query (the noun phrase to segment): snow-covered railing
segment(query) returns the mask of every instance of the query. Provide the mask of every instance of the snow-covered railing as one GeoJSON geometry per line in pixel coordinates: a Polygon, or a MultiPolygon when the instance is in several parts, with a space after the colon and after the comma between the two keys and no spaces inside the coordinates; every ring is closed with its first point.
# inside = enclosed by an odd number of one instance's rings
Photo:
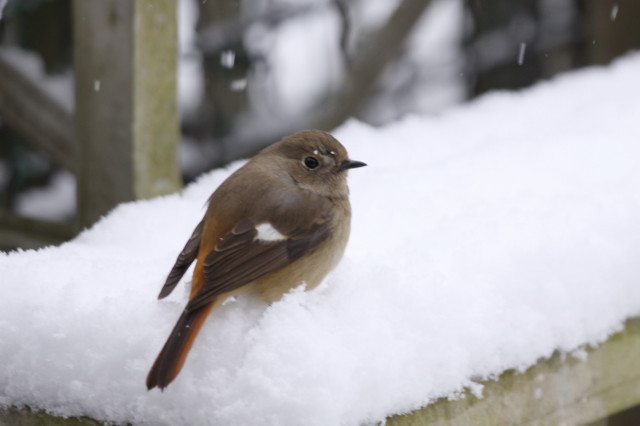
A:
{"type": "Polygon", "coordinates": [[[483,381],[483,391],[475,396],[471,390],[465,391],[464,398],[453,400],[441,399],[424,408],[405,415],[394,416],[387,421],[387,426],[443,426],[578,425],[590,424],[640,404],[640,364],[637,359],[640,352],[640,319],[628,320],[624,329],[614,335],[604,343],[595,347],[588,347],[571,355],[557,352],[550,358],[541,360],[523,372],[513,370],[502,374],[494,381],[483,381]]]}
{"type": "MultiPolygon", "coordinates": [[[[617,333],[601,345],[570,355],[556,352],[551,358],[541,360],[524,372],[510,371],[502,374],[494,380],[483,382],[484,389],[478,395],[469,390],[465,391],[463,398],[452,400],[442,398],[423,408],[404,415],[393,415],[386,420],[386,426],[471,426],[548,425],[579,425],[591,423],[640,404],[640,363],[636,360],[640,350],[640,319],[627,321],[625,329],[617,333]]],[[[0,424],[39,424],[67,426],[94,426],[100,423],[88,418],[57,418],[49,414],[14,408],[0,408],[0,424]]]]}

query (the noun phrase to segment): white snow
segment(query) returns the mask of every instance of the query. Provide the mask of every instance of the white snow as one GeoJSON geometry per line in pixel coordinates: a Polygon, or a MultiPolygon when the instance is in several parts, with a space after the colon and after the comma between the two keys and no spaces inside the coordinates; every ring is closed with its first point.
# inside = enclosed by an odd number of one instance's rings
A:
{"type": "MultiPolygon", "coordinates": [[[[244,40],[252,56],[263,59],[255,64],[247,85],[253,110],[251,118],[244,126],[252,126],[257,122],[262,127],[272,125],[276,114],[280,120],[295,120],[316,113],[312,110],[327,94],[339,89],[344,82],[348,68],[341,45],[343,29],[339,12],[331,2],[315,2],[317,9],[307,14],[301,14],[273,28],[258,24],[250,28],[244,40]]],[[[460,77],[461,66],[460,47],[463,34],[464,3],[459,0],[439,0],[431,3],[421,18],[395,62],[388,67],[376,88],[376,96],[361,113],[367,122],[379,125],[392,121],[408,112],[435,112],[464,100],[465,85],[460,77]]],[[[348,26],[346,43],[347,57],[370,43],[371,36],[391,15],[400,1],[381,1],[349,1],[348,26]]],[[[288,0],[275,0],[264,4],[283,6],[292,2],[288,0]]]]}
{"type": "MultiPolygon", "coordinates": [[[[264,51],[270,58],[269,71],[274,87],[266,90],[276,90],[278,94],[278,109],[282,109],[287,115],[295,115],[307,110],[340,82],[343,76],[343,65],[338,48],[338,36],[341,32],[338,14],[334,8],[318,9],[317,12],[299,16],[282,24],[270,37],[263,37],[260,44],[265,45],[260,49],[255,35],[251,37],[253,47],[264,51]]],[[[273,117],[273,106],[267,104],[266,117],[273,117]]]]}
{"type": "Polygon", "coordinates": [[[225,305],[208,320],[180,376],[163,392],[146,392],[145,375],[186,302],[187,290],[184,283],[165,301],[155,298],[174,260],[203,213],[203,205],[212,190],[237,166],[209,173],[177,195],[122,205],[70,243],[41,250],[0,254],[0,404],[25,404],[62,415],[85,415],[104,420],[159,425],[357,425],[416,408],[442,396],[456,397],[466,386],[481,395],[477,378],[493,377],[510,368],[523,369],[558,349],[579,354],[585,345],[596,344],[623,326],[625,319],[640,314],[637,260],[640,256],[640,158],[638,111],[640,106],[640,53],[609,66],[577,72],[517,93],[495,93],[436,117],[412,117],[379,129],[353,121],[335,132],[354,158],[370,166],[349,172],[354,213],[351,239],[342,263],[320,288],[308,293],[297,290],[270,306],[242,298],[225,305]]]}
{"type": "Polygon", "coordinates": [[[197,114],[197,109],[202,99],[202,95],[204,91],[204,80],[201,61],[202,60],[200,51],[196,48],[196,33],[195,29],[198,15],[198,6],[195,2],[188,0],[181,0],[177,3],[178,25],[178,42],[180,55],[178,62],[178,101],[181,117],[190,117],[197,114]]]}
{"type": "Polygon", "coordinates": [[[518,60],[517,61],[518,65],[523,65],[525,57],[526,47],[526,43],[522,42],[520,45],[518,56],[518,60]]]}
{"type": "Polygon", "coordinates": [[[610,16],[611,21],[615,21],[617,17],[619,9],[619,5],[616,3],[614,3],[611,9],[610,16]]]}
{"type": "MultiPolygon", "coordinates": [[[[410,113],[434,113],[460,103],[465,99],[466,85],[461,74],[465,65],[461,50],[463,40],[465,11],[463,2],[459,0],[437,0],[430,3],[417,23],[406,43],[406,47],[395,63],[387,67],[378,86],[380,93],[366,109],[363,115],[366,121],[373,124],[380,125],[391,122],[410,113]]],[[[368,9],[380,8],[383,4],[386,9],[383,14],[375,18],[378,26],[388,19],[398,2],[378,2],[364,1],[359,3],[365,15],[355,17],[365,25],[372,19],[367,14],[368,9]]]]}
{"type": "Polygon", "coordinates": [[[46,74],[43,61],[37,54],[19,48],[14,46],[3,46],[0,53],[4,60],[8,61],[19,70],[24,78],[41,90],[48,96],[56,101],[61,107],[70,112],[73,111],[74,106],[73,85],[73,80],[69,71],[56,75],[46,74]]]}
{"type": "Polygon", "coordinates": [[[33,188],[21,194],[17,200],[16,211],[22,215],[36,218],[45,219],[61,220],[72,217],[74,213],[76,204],[76,187],[75,176],[70,172],[66,170],[59,170],[52,177],[50,185],[45,188],[33,188]]]}

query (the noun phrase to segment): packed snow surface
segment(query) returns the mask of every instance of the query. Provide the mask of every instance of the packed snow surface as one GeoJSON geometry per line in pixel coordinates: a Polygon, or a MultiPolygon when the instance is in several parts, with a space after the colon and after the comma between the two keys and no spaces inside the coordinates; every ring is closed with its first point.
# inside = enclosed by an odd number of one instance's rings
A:
{"type": "Polygon", "coordinates": [[[201,216],[207,197],[239,164],[210,173],[177,195],[122,205],[71,242],[58,247],[0,255],[0,405],[26,404],[62,415],[85,415],[108,421],[160,425],[358,425],[419,407],[442,396],[454,396],[478,378],[491,377],[509,368],[525,368],[558,349],[569,352],[602,341],[640,311],[639,261],[640,255],[640,93],[640,55],[636,54],[607,67],[580,71],[517,93],[495,93],[436,117],[412,117],[379,129],[353,121],[334,132],[355,158],[370,166],[349,172],[354,214],[351,239],[342,263],[319,288],[311,292],[294,291],[270,306],[242,297],[224,306],[209,319],[178,379],[163,392],[145,390],[145,375],[187,300],[187,278],[166,301],[155,298],[175,258],[201,216]]]}

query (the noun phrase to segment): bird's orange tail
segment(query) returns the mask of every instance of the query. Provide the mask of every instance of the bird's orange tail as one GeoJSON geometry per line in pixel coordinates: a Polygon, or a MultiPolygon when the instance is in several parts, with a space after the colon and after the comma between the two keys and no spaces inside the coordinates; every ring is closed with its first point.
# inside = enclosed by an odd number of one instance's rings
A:
{"type": "Polygon", "coordinates": [[[158,386],[161,390],[174,380],[180,371],[195,339],[204,322],[214,305],[214,301],[194,311],[184,311],[178,320],[174,328],[156,359],[147,377],[146,384],[149,390],[158,386]]]}

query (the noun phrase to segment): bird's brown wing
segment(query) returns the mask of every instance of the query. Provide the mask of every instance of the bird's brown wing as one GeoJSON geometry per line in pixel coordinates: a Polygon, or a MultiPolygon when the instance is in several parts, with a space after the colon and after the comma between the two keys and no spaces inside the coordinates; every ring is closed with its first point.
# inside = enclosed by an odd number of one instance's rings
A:
{"type": "Polygon", "coordinates": [[[204,224],[204,220],[202,220],[196,227],[183,249],[179,255],[164,284],[158,297],[160,300],[171,293],[193,261],[196,259],[198,252],[204,224]]]}
{"type": "Polygon", "coordinates": [[[274,241],[267,241],[256,239],[258,233],[255,222],[249,219],[244,219],[238,222],[233,229],[222,238],[211,253],[206,258],[204,264],[205,281],[200,291],[191,299],[186,308],[189,311],[195,310],[211,302],[219,295],[236,289],[266,275],[287,266],[304,255],[311,252],[330,236],[330,231],[329,227],[330,219],[329,215],[321,215],[316,217],[312,224],[303,230],[298,228],[294,234],[289,234],[286,239],[274,241]]]}

